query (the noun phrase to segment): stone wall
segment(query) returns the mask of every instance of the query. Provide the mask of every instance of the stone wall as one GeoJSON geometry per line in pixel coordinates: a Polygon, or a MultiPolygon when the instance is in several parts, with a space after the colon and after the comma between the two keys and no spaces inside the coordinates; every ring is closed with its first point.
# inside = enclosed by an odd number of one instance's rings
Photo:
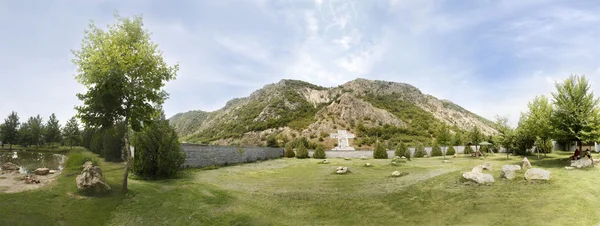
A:
{"type": "Polygon", "coordinates": [[[242,163],[254,162],[260,160],[274,159],[283,157],[284,149],[280,148],[254,147],[248,147],[222,146],[203,145],[193,144],[181,144],[182,149],[186,154],[186,159],[182,167],[189,167],[198,168],[210,166],[221,166],[242,163]]]}

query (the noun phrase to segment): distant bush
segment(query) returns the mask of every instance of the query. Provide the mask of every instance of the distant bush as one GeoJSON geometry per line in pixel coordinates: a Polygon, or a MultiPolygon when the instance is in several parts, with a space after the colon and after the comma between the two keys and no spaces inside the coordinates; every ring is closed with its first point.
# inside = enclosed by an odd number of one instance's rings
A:
{"type": "Polygon", "coordinates": [[[272,147],[274,148],[279,147],[276,137],[273,135],[271,135],[267,137],[266,142],[266,146],[268,147],[272,147]]]}
{"type": "Polygon", "coordinates": [[[414,157],[419,158],[423,157],[428,154],[426,152],[423,144],[419,142],[419,144],[418,142],[415,148],[414,157]]]}
{"type": "Polygon", "coordinates": [[[301,143],[296,147],[296,158],[300,159],[309,158],[309,156],[308,149],[303,145],[305,144],[301,143]]]}
{"type": "Polygon", "coordinates": [[[432,157],[435,156],[443,156],[443,153],[440,147],[436,145],[432,147],[431,155],[432,157]]]}
{"type": "Polygon", "coordinates": [[[295,154],[293,149],[294,149],[293,143],[292,142],[288,142],[290,143],[286,144],[285,148],[284,157],[291,158],[295,157],[295,154]]]}
{"type": "Polygon", "coordinates": [[[451,156],[455,154],[456,152],[453,146],[449,146],[446,150],[446,156],[451,156]]]}
{"type": "Polygon", "coordinates": [[[314,155],[313,153],[313,158],[318,159],[324,159],[326,158],[326,154],[324,150],[324,147],[322,145],[318,145],[315,150],[314,155]]]}
{"type": "Polygon", "coordinates": [[[375,147],[375,149],[373,153],[373,158],[378,159],[387,159],[388,157],[387,151],[386,150],[383,145],[383,144],[378,142],[375,147]]]}
{"type": "Polygon", "coordinates": [[[145,126],[142,131],[135,133],[132,142],[135,146],[135,153],[132,168],[132,172],[142,178],[148,179],[169,178],[175,176],[180,169],[186,158],[186,154],[182,150],[178,140],[178,136],[174,129],[170,126],[168,120],[157,120],[145,126]]]}
{"type": "Polygon", "coordinates": [[[398,157],[405,156],[407,151],[408,152],[409,152],[408,154],[410,157],[410,153],[409,151],[405,144],[402,142],[401,142],[396,146],[395,155],[396,156],[400,156],[398,157]]]}
{"type": "Polygon", "coordinates": [[[103,143],[104,132],[100,130],[96,130],[94,134],[90,136],[92,137],[91,138],[89,150],[97,154],[103,154],[103,143]]]}
{"type": "Polygon", "coordinates": [[[82,167],[82,166],[85,162],[90,161],[96,166],[100,163],[99,162],[98,158],[97,158],[91,154],[82,152],[72,152],[67,156],[67,160],[65,162],[65,167],[68,168],[74,168],[76,169],[82,167]]]}
{"type": "Polygon", "coordinates": [[[474,151],[472,147],[470,146],[466,146],[464,149],[464,154],[472,154],[474,151]]]}

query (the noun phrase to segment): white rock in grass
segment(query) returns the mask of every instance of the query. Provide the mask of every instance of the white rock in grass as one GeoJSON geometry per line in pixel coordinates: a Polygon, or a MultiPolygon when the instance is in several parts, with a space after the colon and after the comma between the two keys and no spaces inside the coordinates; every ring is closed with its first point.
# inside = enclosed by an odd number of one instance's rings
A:
{"type": "Polygon", "coordinates": [[[593,163],[592,160],[586,157],[584,157],[578,160],[572,161],[571,162],[571,167],[580,168],[591,167],[593,163]]]}
{"type": "Polygon", "coordinates": [[[367,163],[366,162],[365,167],[370,167],[373,165],[371,163],[367,163]]]}
{"type": "Polygon", "coordinates": [[[482,165],[482,169],[485,170],[491,171],[492,170],[492,166],[491,163],[487,162],[482,165]]]}
{"type": "Polygon", "coordinates": [[[522,169],[528,169],[532,168],[532,166],[528,159],[525,156],[524,159],[522,161],[522,169]]]}
{"type": "Polygon", "coordinates": [[[366,160],[369,159],[365,156],[361,156],[360,159],[362,160],[366,160]]]}
{"type": "Polygon", "coordinates": [[[510,180],[515,178],[515,171],[520,170],[521,170],[521,166],[517,165],[503,165],[502,168],[501,174],[501,178],[505,178],[510,180]]]}
{"type": "Polygon", "coordinates": [[[537,168],[532,168],[528,170],[527,170],[525,174],[525,179],[528,180],[546,180],[546,181],[550,180],[551,176],[551,172],[549,171],[537,168]]]}
{"type": "Polygon", "coordinates": [[[473,172],[465,172],[462,177],[468,180],[473,181],[479,184],[489,184],[494,182],[494,179],[492,175],[488,174],[473,172]]]}
{"type": "Polygon", "coordinates": [[[483,168],[482,165],[478,165],[474,167],[471,172],[476,173],[482,173],[483,168]]]}
{"type": "Polygon", "coordinates": [[[348,168],[346,167],[341,167],[341,166],[337,168],[336,171],[337,174],[346,174],[348,172],[348,168]]]}
{"type": "Polygon", "coordinates": [[[321,163],[325,164],[329,164],[329,161],[326,159],[325,159],[321,161],[323,162],[321,163]]]}

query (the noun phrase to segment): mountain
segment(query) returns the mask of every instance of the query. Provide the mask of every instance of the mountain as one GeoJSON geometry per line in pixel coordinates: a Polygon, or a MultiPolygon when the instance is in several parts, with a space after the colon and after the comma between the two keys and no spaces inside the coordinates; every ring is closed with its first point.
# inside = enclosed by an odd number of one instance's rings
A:
{"type": "Polygon", "coordinates": [[[445,124],[450,126],[452,133],[464,134],[477,125],[485,135],[493,135],[498,133],[492,122],[465,109],[447,100],[440,100],[430,95],[423,94],[419,89],[408,84],[375,80],[357,79],[336,87],[327,88],[296,80],[283,80],[274,84],[269,84],[254,92],[248,97],[232,99],[223,108],[213,112],[191,111],[174,115],[169,120],[184,142],[236,145],[265,145],[267,138],[273,135],[281,144],[298,137],[305,137],[312,143],[321,143],[328,147],[333,147],[336,140],[327,137],[338,129],[345,129],[358,135],[352,142],[356,148],[369,147],[377,140],[387,142],[391,146],[400,141],[408,143],[421,142],[429,144],[435,136],[435,132],[440,125],[445,124]]]}

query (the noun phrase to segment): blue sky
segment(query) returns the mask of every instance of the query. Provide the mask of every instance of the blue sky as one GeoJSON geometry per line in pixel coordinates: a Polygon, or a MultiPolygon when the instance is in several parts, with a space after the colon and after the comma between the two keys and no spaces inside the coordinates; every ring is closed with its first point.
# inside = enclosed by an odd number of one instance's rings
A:
{"type": "Polygon", "coordinates": [[[287,78],[303,80],[323,86],[336,86],[359,77],[409,83],[440,99],[448,99],[491,120],[496,115],[508,116],[515,126],[521,111],[525,111],[527,103],[537,95],[549,95],[554,89],[554,83],[572,74],[585,75],[591,80],[594,92],[600,85],[600,5],[597,1],[485,0],[461,1],[427,0],[334,1],[320,0],[243,0],[153,1],[132,0],[126,1],[100,0],[0,1],[0,118],[4,118],[13,110],[18,112],[22,120],[39,113],[46,119],[54,111],[62,123],[75,114],[73,107],[80,104],[74,94],[86,90],[75,81],[71,49],[78,49],[90,19],[100,27],[115,22],[113,15],[116,10],[123,16],[143,14],[146,27],[153,33],[152,38],[159,46],[168,62],[181,64],[177,80],[169,83],[166,89],[171,95],[164,105],[167,116],[190,110],[218,110],[231,98],[246,96],[265,85],[287,78]]]}

